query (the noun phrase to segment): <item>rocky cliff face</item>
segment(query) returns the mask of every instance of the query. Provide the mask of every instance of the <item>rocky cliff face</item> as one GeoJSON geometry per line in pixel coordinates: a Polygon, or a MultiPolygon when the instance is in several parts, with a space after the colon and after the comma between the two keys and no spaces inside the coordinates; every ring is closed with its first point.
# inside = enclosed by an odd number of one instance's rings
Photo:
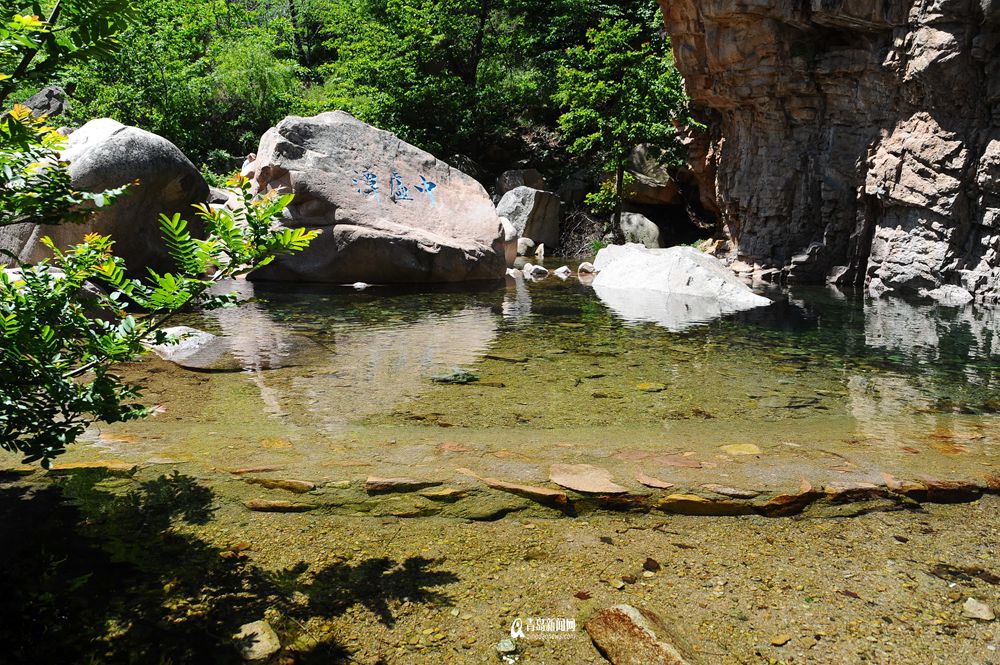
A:
{"type": "Polygon", "coordinates": [[[1000,297],[1000,0],[660,0],[678,64],[694,104],[712,125],[711,133],[693,145],[691,171],[699,180],[702,198],[714,199],[725,240],[720,250],[771,275],[788,280],[865,283],[872,292],[931,290],[943,284],[955,284],[988,301],[1000,297]]]}

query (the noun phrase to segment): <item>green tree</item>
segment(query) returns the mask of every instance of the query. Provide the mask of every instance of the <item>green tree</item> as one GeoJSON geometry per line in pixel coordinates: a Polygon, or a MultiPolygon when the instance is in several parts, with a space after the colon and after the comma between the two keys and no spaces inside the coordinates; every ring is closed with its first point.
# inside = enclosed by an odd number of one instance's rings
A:
{"type": "MultiPolygon", "coordinates": [[[[127,26],[133,15],[129,0],[56,0],[48,11],[47,20],[43,21],[37,15],[25,10],[23,14],[0,14],[0,108],[19,84],[31,83],[35,84],[50,77],[56,70],[72,62],[108,56],[118,47],[117,34],[127,26]]],[[[28,6],[40,13],[39,3],[35,2],[28,6]]]]}
{"type": "MultiPolygon", "coordinates": [[[[238,276],[271,261],[277,254],[303,250],[317,233],[301,229],[276,231],[271,228],[292,196],[252,199],[246,179],[233,181],[243,203],[232,211],[200,207],[197,212],[208,233],[204,240],[192,238],[181,215],[161,216],[161,229],[178,272],[138,279],[129,276],[121,258],[114,255],[112,238],[90,233],[80,244],[62,250],[45,238],[53,258],[28,267],[7,251],[10,263],[0,266],[0,420],[0,448],[24,453],[26,462],[39,461],[46,466],[95,421],[112,422],[142,417],[147,411],[137,401],[141,390],[113,373],[114,366],[143,354],[146,344],[171,342],[161,328],[179,311],[192,307],[211,309],[236,304],[235,296],[211,294],[210,287],[221,279],[238,276]]],[[[82,222],[126,192],[126,187],[104,192],[75,192],[65,163],[58,154],[64,138],[24,106],[16,106],[0,120],[0,226],[18,223],[82,222]]],[[[36,18],[16,15],[0,24],[0,53],[43,51],[50,27],[36,18]]],[[[17,83],[17,77],[0,70],[3,81],[17,83]]]]}
{"type": "Polygon", "coordinates": [[[620,223],[626,162],[630,151],[640,143],[652,144],[664,148],[667,160],[677,163],[681,161],[680,145],[676,138],[677,127],[695,122],[688,116],[688,107],[680,76],[673,64],[668,40],[649,36],[646,26],[623,19],[606,19],[587,33],[587,44],[569,49],[557,75],[558,87],[554,99],[565,112],[559,117],[559,126],[570,139],[569,151],[596,157],[614,174],[612,231],[617,239],[621,239],[620,223]]]}
{"type": "Polygon", "coordinates": [[[286,21],[265,3],[228,2],[224,0],[134,0],[136,18],[119,36],[120,47],[112,58],[85,60],[64,67],[57,78],[76,85],[69,109],[69,121],[82,123],[93,117],[111,117],[123,123],[142,127],[174,142],[189,158],[215,172],[228,172],[237,166],[244,155],[254,150],[262,133],[298,108],[302,93],[301,68],[292,57],[286,21]]]}

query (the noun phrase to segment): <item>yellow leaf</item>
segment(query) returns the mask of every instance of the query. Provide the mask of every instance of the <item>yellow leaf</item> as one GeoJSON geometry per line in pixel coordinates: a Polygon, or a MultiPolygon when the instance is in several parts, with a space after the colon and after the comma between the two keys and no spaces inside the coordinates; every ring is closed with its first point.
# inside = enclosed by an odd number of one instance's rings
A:
{"type": "Polygon", "coordinates": [[[13,18],[14,23],[26,28],[37,28],[45,25],[43,21],[36,15],[23,16],[21,15],[15,15],[13,18]]]}
{"type": "Polygon", "coordinates": [[[10,112],[11,117],[16,121],[21,121],[32,116],[32,111],[28,107],[22,104],[15,104],[10,112]]]}

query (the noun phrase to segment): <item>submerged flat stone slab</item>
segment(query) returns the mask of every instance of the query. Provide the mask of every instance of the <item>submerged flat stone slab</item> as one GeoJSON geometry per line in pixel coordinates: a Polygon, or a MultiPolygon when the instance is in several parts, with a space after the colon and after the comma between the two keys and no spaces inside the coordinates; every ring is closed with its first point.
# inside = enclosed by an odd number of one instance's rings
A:
{"type": "Polygon", "coordinates": [[[610,471],[587,464],[553,464],[550,469],[550,480],[556,484],[578,492],[600,494],[615,494],[624,493],[628,490],[612,481],[612,475],[610,471]]]}
{"type": "Polygon", "coordinates": [[[404,477],[397,477],[389,478],[385,477],[369,476],[365,483],[365,492],[373,493],[412,492],[430,487],[439,486],[443,483],[441,481],[426,480],[404,477]]]}
{"type": "Polygon", "coordinates": [[[316,485],[312,482],[306,481],[286,479],[249,478],[245,481],[268,489],[278,489],[288,491],[295,493],[306,493],[316,489],[316,485]]]}
{"type": "Polygon", "coordinates": [[[563,506],[567,505],[568,501],[567,495],[563,492],[551,489],[508,482],[493,478],[484,477],[480,479],[491,488],[507,492],[545,504],[553,504],[557,506],[563,506]]]}

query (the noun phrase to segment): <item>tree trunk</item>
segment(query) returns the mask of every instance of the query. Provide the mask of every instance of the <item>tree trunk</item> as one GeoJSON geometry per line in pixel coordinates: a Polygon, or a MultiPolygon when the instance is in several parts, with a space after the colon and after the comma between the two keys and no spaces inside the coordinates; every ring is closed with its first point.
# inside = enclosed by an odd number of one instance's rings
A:
{"type": "Polygon", "coordinates": [[[311,58],[309,53],[303,44],[302,33],[299,23],[298,11],[294,0],[288,0],[289,17],[293,33],[293,42],[299,55],[300,61],[305,67],[311,67],[311,58]]]}
{"type": "Polygon", "coordinates": [[[621,219],[623,207],[624,167],[623,160],[619,158],[615,162],[615,188],[614,192],[615,198],[615,208],[612,220],[612,234],[615,244],[622,244],[626,241],[621,226],[621,219]]]}

